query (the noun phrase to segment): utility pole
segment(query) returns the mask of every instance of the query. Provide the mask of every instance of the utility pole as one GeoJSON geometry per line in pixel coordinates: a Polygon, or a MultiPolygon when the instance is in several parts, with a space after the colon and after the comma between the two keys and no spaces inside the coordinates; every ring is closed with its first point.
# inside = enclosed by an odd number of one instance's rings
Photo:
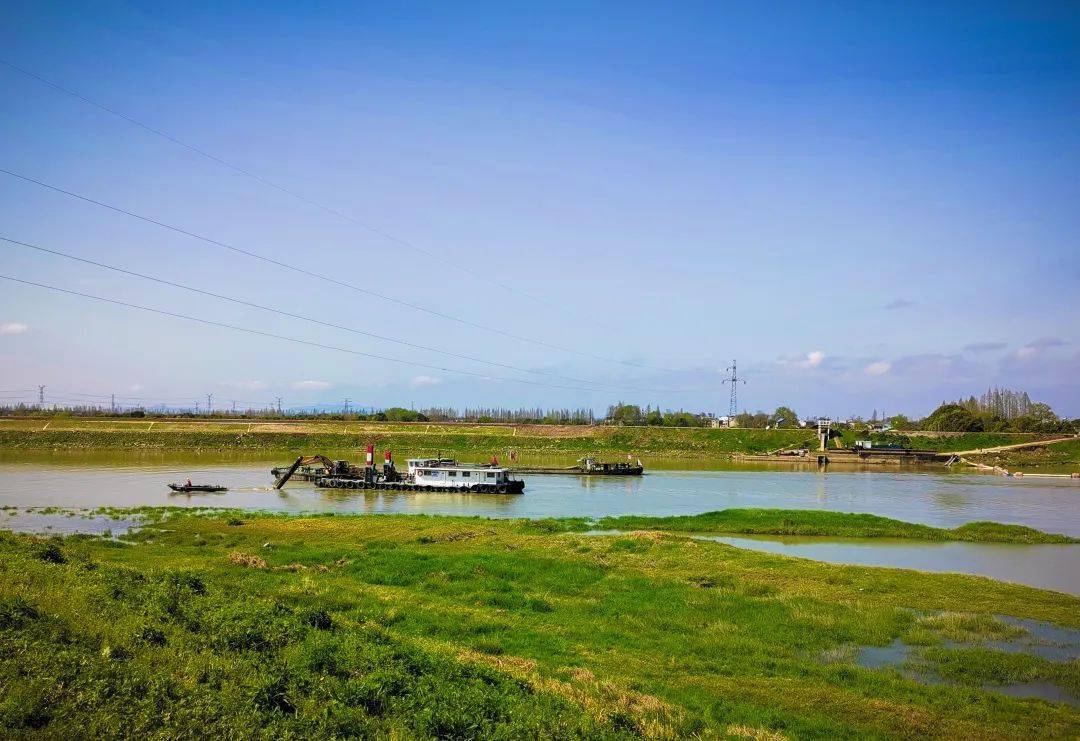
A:
{"type": "Polygon", "coordinates": [[[348,414],[349,412],[350,399],[345,397],[343,406],[344,414],[348,414]]]}
{"type": "Polygon", "coordinates": [[[278,396],[277,398],[276,396],[277,413],[280,415],[282,412],[282,397],[278,396]]]}
{"type": "Polygon", "coordinates": [[[739,383],[746,383],[745,379],[740,379],[737,374],[737,361],[733,359],[731,366],[725,370],[731,373],[731,377],[726,379],[721,383],[726,384],[730,384],[729,420],[733,421],[738,412],[737,395],[737,387],[739,383]]]}
{"type": "Polygon", "coordinates": [[[232,414],[235,415],[236,413],[236,401],[232,399],[231,404],[232,414]]]}
{"type": "Polygon", "coordinates": [[[210,415],[212,414],[212,394],[207,394],[207,414],[210,415]]]}
{"type": "Polygon", "coordinates": [[[44,406],[44,397],[45,385],[39,385],[39,398],[38,400],[40,409],[44,406]]]}
{"type": "Polygon", "coordinates": [[[110,394],[110,409],[112,414],[116,414],[115,394],[110,394]]]}
{"type": "Polygon", "coordinates": [[[198,415],[200,414],[200,404],[198,400],[195,400],[194,405],[195,403],[195,414],[198,415]]]}

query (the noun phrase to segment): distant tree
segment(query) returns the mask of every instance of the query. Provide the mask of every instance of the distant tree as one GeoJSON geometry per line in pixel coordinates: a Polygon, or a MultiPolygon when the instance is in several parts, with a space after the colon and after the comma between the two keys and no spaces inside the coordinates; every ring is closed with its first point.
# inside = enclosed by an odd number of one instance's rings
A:
{"type": "Polygon", "coordinates": [[[421,413],[416,411],[399,407],[391,407],[384,411],[386,421],[405,422],[409,422],[428,421],[427,417],[421,413]]]}
{"type": "MultiPolygon", "coordinates": [[[[1059,418],[1047,404],[1032,402],[1027,392],[998,388],[992,388],[978,398],[973,395],[949,405],[966,410],[977,420],[977,430],[989,432],[1058,432],[1072,430],[1071,426],[1059,418]]],[[[948,423],[953,426],[962,423],[957,416],[948,423]]],[[[924,427],[928,424],[940,424],[940,421],[931,422],[929,417],[923,421],[924,427]]]]}
{"type": "Polygon", "coordinates": [[[621,402],[609,407],[606,419],[610,422],[615,424],[630,425],[642,425],[643,417],[640,406],[631,404],[625,404],[621,402]]]}
{"type": "Polygon", "coordinates": [[[974,432],[983,431],[983,423],[976,414],[965,406],[957,403],[947,403],[940,406],[922,422],[923,429],[933,431],[966,432],[974,432]]]}
{"type": "Polygon", "coordinates": [[[775,427],[789,427],[798,425],[799,418],[796,412],[788,406],[780,406],[774,412],[771,418],[770,423],[775,427]]]}
{"type": "Polygon", "coordinates": [[[736,415],[737,426],[744,428],[763,428],[770,424],[771,416],[764,412],[759,411],[753,414],[747,413],[741,413],[736,415]]]}
{"type": "Polygon", "coordinates": [[[676,412],[669,412],[663,415],[663,422],[665,426],[674,427],[685,427],[698,426],[700,423],[699,418],[689,412],[681,411],[676,412]]]}
{"type": "Polygon", "coordinates": [[[664,416],[659,409],[653,409],[655,410],[648,411],[645,416],[645,424],[659,426],[664,424],[664,416]]]}
{"type": "Polygon", "coordinates": [[[892,429],[901,430],[911,430],[915,429],[915,426],[909,418],[902,414],[890,416],[886,421],[891,425],[892,429]]]}
{"type": "Polygon", "coordinates": [[[1016,417],[1012,421],[1013,428],[1019,432],[1050,432],[1069,431],[1069,425],[1061,420],[1046,403],[1036,402],[1029,405],[1026,414],[1016,417]]]}

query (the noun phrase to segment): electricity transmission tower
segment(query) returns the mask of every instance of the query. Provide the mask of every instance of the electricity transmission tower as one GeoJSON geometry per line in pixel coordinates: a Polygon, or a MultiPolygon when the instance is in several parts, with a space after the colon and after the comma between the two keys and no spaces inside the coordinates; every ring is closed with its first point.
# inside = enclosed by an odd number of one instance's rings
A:
{"type": "Polygon", "coordinates": [[[733,359],[731,366],[725,370],[731,373],[730,377],[722,381],[723,384],[730,384],[729,419],[734,419],[738,412],[737,393],[737,387],[740,382],[745,385],[746,381],[738,377],[736,360],[733,359]]]}

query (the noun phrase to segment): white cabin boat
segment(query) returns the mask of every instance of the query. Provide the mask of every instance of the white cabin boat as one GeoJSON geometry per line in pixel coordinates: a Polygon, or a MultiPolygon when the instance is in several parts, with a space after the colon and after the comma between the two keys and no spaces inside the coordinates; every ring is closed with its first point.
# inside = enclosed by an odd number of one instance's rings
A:
{"type": "Polygon", "coordinates": [[[408,476],[415,476],[418,468],[426,467],[449,466],[453,466],[457,465],[456,459],[450,458],[411,458],[406,461],[407,468],[406,472],[408,476]]]}
{"type": "Polygon", "coordinates": [[[464,463],[460,463],[452,459],[408,459],[407,469],[413,484],[419,487],[427,487],[441,490],[450,489],[471,490],[504,493],[519,493],[523,488],[523,481],[512,479],[506,469],[498,466],[464,463]]]}

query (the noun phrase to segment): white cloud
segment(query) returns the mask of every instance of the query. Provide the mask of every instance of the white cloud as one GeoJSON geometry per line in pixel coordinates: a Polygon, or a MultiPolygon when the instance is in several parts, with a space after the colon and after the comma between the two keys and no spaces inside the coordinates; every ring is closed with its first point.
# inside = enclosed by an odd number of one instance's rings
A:
{"type": "Polygon", "coordinates": [[[1046,350],[1053,350],[1066,346],[1065,342],[1058,338],[1052,337],[1043,337],[1030,342],[1016,351],[1017,358],[1024,360],[1029,360],[1046,350]]]}
{"type": "Polygon", "coordinates": [[[324,390],[330,388],[331,384],[327,381],[315,380],[305,380],[301,381],[296,381],[291,384],[291,388],[299,390],[324,390]]]}
{"type": "Polygon", "coordinates": [[[0,325],[0,335],[15,335],[22,334],[28,331],[29,327],[28,325],[21,323],[5,323],[0,325]]]}
{"type": "Polygon", "coordinates": [[[890,371],[892,367],[892,363],[885,361],[878,361],[865,366],[864,371],[867,375],[876,376],[884,375],[890,371]]]}
{"type": "Polygon", "coordinates": [[[227,388],[255,391],[259,391],[268,388],[268,384],[262,381],[256,380],[251,380],[249,381],[243,381],[221,382],[220,385],[227,388]]]}
{"type": "Polygon", "coordinates": [[[436,377],[424,375],[418,375],[411,380],[411,385],[415,387],[434,386],[438,385],[442,383],[442,379],[436,377]]]}
{"type": "Polygon", "coordinates": [[[779,364],[792,368],[809,369],[819,367],[823,363],[827,356],[822,350],[813,350],[801,356],[786,356],[779,359],[779,364]]]}

